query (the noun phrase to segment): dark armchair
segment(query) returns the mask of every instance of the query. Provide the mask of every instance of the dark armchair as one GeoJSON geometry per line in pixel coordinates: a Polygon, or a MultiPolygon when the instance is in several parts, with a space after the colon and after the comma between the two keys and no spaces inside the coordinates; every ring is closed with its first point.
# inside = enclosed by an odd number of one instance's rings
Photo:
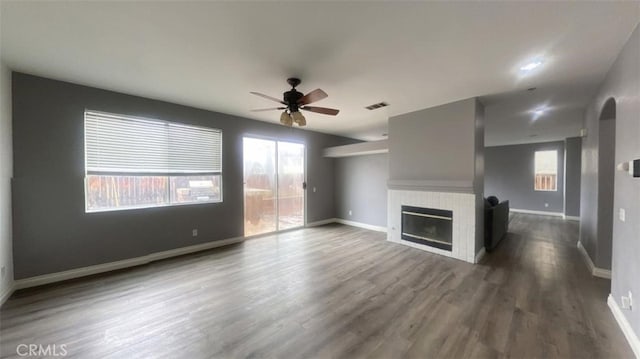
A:
{"type": "Polygon", "coordinates": [[[507,233],[509,221],[509,201],[500,202],[494,195],[485,199],[485,247],[488,252],[494,249],[507,233]]]}

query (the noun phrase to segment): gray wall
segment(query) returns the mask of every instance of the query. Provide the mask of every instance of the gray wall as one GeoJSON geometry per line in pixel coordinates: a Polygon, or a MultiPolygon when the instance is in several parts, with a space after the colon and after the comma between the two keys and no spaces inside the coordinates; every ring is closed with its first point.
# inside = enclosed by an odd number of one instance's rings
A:
{"type": "Polygon", "coordinates": [[[390,180],[420,180],[473,181],[475,174],[475,130],[474,123],[477,100],[473,98],[389,118],[389,172],[390,180]]]}
{"type": "Polygon", "coordinates": [[[611,268],[611,262],[614,216],[614,199],[615,163],[615,119],[611,118],[606,118],[601,116],[601,118],[598,122],[598,134],[599,138],[598,151],[598,183],[597,198],[598,208],[597,213],[598,223],[597,227],[598,249],[598,262],[601,268],[611,268]]]}
{"type": "Polygon", "coordinates": [[[565,205],[564,213],[566,216],[579,217],[580,213],[580,195],[581,147],[582,139],[579,137],[573,137],[565,139],[565,166],[564,207],[565,205]]]}
{"type": "Polygon", "coordinates": [[[490,147],[485,147],[485,196],[495,195],[501,200],[510,200],[510,208],[517,209],[563,213],[564,209],[564,141],[490,147]],[[558,150],[558,190],[553,192],[549,191],[534,191],[534,160],[535,152],[541,150],[558,150]],[[549,207],[544,207],[547,202],[549,207]]]}
{"type": "Polygon", "coordinates": [[[290,128],[218,113],[16,73],[13,73],[13,140],[14,146],[13,219],[14,237],[13,248],[16,279],[141,256],[160,251],[243,235],[242,135],[258,135],[305,142],[307,146],[307,173],[309,188],[316,187],[318,192],[308,191],[307,221],[312,222],[334,217],[333,159],[321,157],[325,147],[356,142],[349,139],[290,128]],[[213,127],[223,130],[223,180],[224,202],[219,203],[85,214],[84,209],[84,192],[83,113],[85,108],[213,127]],[[199,237],[191,237],[191,228],[199,228],[199,237]]]}
{"type": "Polygon", "coordinates": [[[376,154],[339,158],[335,160],[335,193],[336,217],[343,219],[377,226],[386,227],[387,223],[387,190],[388,168],[389,163],[387,154],[376,154]],[[349,216],[349,210],[353,212],[349,216]]]}
{"type": "MultiPolygon", "coordinates": [[[[599,140],[598,131],[600,114],[606,101],[612,97],[617,103],[615,124],[616,128],[615,163],[640,158],[640,65],[640,27],[636,28],[610,70],[596,95],[587,108],[585,119],[585,125],[588,131],[587,137],[583,138],[582,161],[581,217],[580,240],[597,267],[606,268],[606,247],[611,244],[598,241],[597,226],[598,159],[599,140]]],[[[640,295],[640,263],[638,256],[640,249],[640,180],[620,171],[615,171],[615,177],[612,264],[612,296],[621,308],[620,297],[631,290],[636,296],[640,295]],[[626,222],[619,221],[617,214],[620,208],[626,209],[626,222]]],[[[624,314],[630,323],[637,336],[640,336],[640,310],[629,311],[623,310],[624,314]]]]}
{"type": "Polygon", "coordinates": [[[11,112],[11,73],[5,65],[0,62],[0,267],[5,268],[5,273],[4,277],[0,277],[0,298],[9,291],[12,285],[13,277],[12,246],[11,184],[12,170],[12,135],[11,112]]]}
{"type": "Polygon", "coordinates": [[[474,152],[475,156],[474,181],[474,191],[476,195],[476,230],[475,237],[476,241],[475,251],[476,255],[484,246],[484,215],[485,211],[484,204],[484,188],[485,166],[485,146],[484,142],[485,114],[485,106],[476,99],[475,114],[475,148],[474,152]]]}

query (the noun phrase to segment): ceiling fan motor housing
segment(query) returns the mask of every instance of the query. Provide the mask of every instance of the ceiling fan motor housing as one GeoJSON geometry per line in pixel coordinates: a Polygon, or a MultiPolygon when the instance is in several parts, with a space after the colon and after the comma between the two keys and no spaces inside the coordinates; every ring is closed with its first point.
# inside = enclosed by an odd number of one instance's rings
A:
{"type": "Polygon", "coordinates": [[[295,112],[299,111],[298,102],[304,95],[302,94],[304,93],[299,92],[294,89],[291,90],[283,93],[283,98],[284,100],[288,105],[290,112],[295,112]]]}

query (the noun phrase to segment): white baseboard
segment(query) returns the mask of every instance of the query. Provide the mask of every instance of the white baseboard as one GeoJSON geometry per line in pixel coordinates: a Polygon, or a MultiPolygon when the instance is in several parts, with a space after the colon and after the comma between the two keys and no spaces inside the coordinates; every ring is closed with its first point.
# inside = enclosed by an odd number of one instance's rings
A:
{"type": "Polygon", "coordinates": [[[604,269],[602,268],[596,267],[586,250],[583,246],[579,240],[577,246],[583,257],[589,269],[590,273],[594,276],[602,278],[611,279],[611,270],[604,269]]]}
{"type": "Polygon", "coordinates": [[[592,274],[593,276],[601,278],[610,279],[612,278],[612,275],[611,270],[604,269],[596,267],[593,268],[592,274]]]}
{"type": "Polygon", "coordinates": [[[168,258],[196,252],[223,246],[244,241],[246,237],[238,237],[216,241],[154,253],[139,257],[113,262],[96,265],[59,272],[37,276],[23,279],[15,280],[13,288],[15,290],[37,286],[76,278],[141,265],[168,258]]]}
{"type": "Polygon", "coordinates": [[[486,254],[486,250],[485,247],[482,247],[479,252],[475,255],[475,259],[474,263],[479,263],[485,255],[486,254]]]}
{"type": "Polygon", "coordinates": [[[364,223],[347,220],[339,218],[334,218],[335,222],[338,223],[342,224],[361,228],[380,232],[387,232],[387,227],[377,226],[364,223]]]}
{"type": "Polygon", "coordinates": [[[335,218],[329,218],[331,219],[327,219],[313,222],[307,223],[305,227],[311,227],[320,226],[332,223],[336,223],[337,219],[335,218]]]}
{"type": "Polygon", "coordinates": [[[7,288],[1,293],[0,294],[0,307],[2,306],[15,290],[15,286],[13,282],[11,282],[7,288]]]}
{"type": "Polygon", "coordinates": [[[580,221],[580,217],[576,216],[565,216],[563,217],[567,220],[577,221],[580,221]]]}
{"type": "Polygon", "coordinates": [[[636,358],[640,359],[640,339],[633,330],[631,326],[626,317],[610,293],[607,300],[607,303],[613,314],[619,326],[632,349],[636,357],[636,358]]]}
{"type": "Polygon", "coordinates": [[[510,212],[513,212],[527,214],[543,215],[547,216],[564,217],[564,213],[558,212],[554,212],[538,211],[532,210],[520,209],[510,208],[510,212]]]}

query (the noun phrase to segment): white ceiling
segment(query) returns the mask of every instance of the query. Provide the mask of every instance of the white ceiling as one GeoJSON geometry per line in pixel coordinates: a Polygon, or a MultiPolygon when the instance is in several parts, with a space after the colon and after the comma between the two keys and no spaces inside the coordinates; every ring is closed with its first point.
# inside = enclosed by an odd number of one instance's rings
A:
{"type": "Polygon", "coordinates": [[[322,87],[330,96],[315,105],[342,109],[338,117],[306,114],[309,129],[368,140],[379,139],[386,130],[388,117],[479,95],[487,106],[487,145],[558,139],[578,134],[581,112],[640,19],[640,2],[431,2],[427,3],[303,2],[15,2],[1,1],[1,58],[11,69],[67,81],[272,122],[279,120],[279,112],[252,113],[247,110],[276,104],[248,93],[253,90],[278,97],[288,89],[285,79],[296,75],[303,80],[298,89],[303,92],[322,87]],[[518,68],[536,56],[544,56],[545,66],[526,77],[519,75],[518,68]],[[545,102],[551,111],[534,122],[525,112],[545,102]],[[384,100],[391,106],[369,112],[363,107],[384,100]],[[523,90],[534,86],[539,89],[531,93],[523,90]]]}

